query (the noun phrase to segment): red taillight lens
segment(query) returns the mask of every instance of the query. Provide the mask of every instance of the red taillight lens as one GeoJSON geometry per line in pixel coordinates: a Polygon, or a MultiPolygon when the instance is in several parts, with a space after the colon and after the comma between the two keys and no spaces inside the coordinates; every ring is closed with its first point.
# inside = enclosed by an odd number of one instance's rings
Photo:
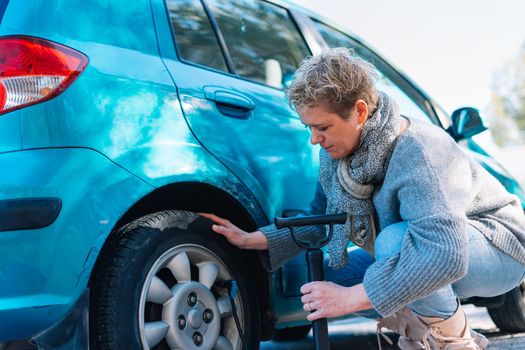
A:
{"type": "Polygon", "coordinates": [[[79,52],[59,44],[38,38],[22,36],[11,36],[9,37],[0,37],[0,114],[6,113],[10,111],[47,100],[57,95],[66,89],[86,67],[88,60],[86,56],[79,52]]]}
{"type": "Polygon", "coordinates": [[[1,109],[5,105],[6,99],[6,92],[5,88],[1,82],[0,83],[0,111],[1,109]]]}

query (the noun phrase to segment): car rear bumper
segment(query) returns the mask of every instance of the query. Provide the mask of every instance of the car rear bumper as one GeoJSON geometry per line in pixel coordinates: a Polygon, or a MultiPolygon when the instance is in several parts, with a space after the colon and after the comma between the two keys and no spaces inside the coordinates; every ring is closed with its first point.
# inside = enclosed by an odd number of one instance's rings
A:
{"type": "Polygon", "coordinates": [[[68,314],[87,287],[90,275],[101,247],[118,220],[133,203],[152,190],[150,186],[94,150],[82,148],[56,148],[12,152],[0,154],[0,168],[3,172],[0,181],[0,341],[29,339],[53,326],[68,314]]]}

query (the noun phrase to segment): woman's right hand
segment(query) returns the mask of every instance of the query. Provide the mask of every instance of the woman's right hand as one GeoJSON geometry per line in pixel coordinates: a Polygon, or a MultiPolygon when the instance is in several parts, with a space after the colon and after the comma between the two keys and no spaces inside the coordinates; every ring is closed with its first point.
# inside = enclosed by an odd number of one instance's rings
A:
{"type": "Polygon", "coordinates": [[[210,213],[200,213],[198,214],[209,219],[215,223],[212,227],[212,230],[219,234],[223,235],[232,245],[242,249],[249,249],[264,250],[268,248],[268,243],[265,235],[260,231],[251,232],[251,233],[244,231],[233,224],[228,220],[210,213]]]}

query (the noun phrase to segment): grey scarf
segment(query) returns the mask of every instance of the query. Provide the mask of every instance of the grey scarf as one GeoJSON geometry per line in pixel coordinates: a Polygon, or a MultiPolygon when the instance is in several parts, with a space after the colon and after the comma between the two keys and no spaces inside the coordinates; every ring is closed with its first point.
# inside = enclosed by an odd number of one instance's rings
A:
{"type": "Polygon", "coordinates": [[[327,214],[342,212],[347,212],[349,216],[346,225],[334,225],[334,235],[329,244],[330,266],[337,269],[342,268],[348,261],[346,250],[349,240],[365,249],[373,255],[374,243],[376,232],[372,196],[376,185],[380,184],[383,180],[391,153],[400,128],[400,117],[397,105],[391,98],[384,93],[380,93],[377,110],[373,114],[366,122],[363,127],[358,149],[351,155],[340,160],[333,160],[323,148],[320,154],[320,170],[319,179],[327,198],[327,214]]]}

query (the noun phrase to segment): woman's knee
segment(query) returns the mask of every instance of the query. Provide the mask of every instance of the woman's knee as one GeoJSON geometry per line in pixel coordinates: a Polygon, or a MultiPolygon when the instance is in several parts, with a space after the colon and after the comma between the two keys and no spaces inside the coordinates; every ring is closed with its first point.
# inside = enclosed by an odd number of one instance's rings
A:
{"type": "Polygon", "coordinates": [[[376,260],[387,258],[400,252],[404,236],[406,232],[408,226],[407,222],[400,222],[388,226],[381,230],[376,239],[375,246],[375,256],[376,260]]]}
{"type": "Polygon", "coordinates": [[[525,272],[525,267],[519,262],[494,246],[482,233],[472,226],[468,226],[469,247],[468,262],[468,270],[465,276],[453,284],[453,288],[458,296],[464,298],[473,296],[486,297],[491,297],[503,294],[517,286],[523,280],[525,272]]]}

